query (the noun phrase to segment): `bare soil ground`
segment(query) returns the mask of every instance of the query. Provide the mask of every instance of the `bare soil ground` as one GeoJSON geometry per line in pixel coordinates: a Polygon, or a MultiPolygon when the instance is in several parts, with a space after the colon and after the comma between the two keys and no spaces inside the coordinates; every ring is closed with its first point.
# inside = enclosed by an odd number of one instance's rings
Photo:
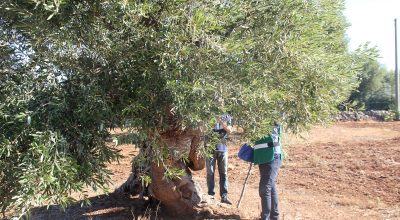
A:
{"type": "MultiPolygon", "coordinates": [[[[280,207],[282,219],[294,220],[327,219],[400,219],[400,122],[387,122],[365,121],[363,122],[344,122],[336,123],[327,127],[316,127],[307,133],[302,134],[302,138],[298,136],[284,136],[285,150],[288,155],[283,164],[278,177],[278,190],[280,198],[280,207]]],[[[170,219],[159,205],[127,196],[113,194],[103,195],[90,191],[92,206],[88,207],[82,207],[78,204],[71,206],[63,213],[58,206],[51,206],[48,212],[44,207],[33,210],[33,219],[143,219],[170,219]]],[[[260,211],[260,199],[258,193],[259,172],[257,166],[252,168],[240,207],[236,208],[249,167],[249,164],[239,159],[237,153],[242,143],[237,140],[231,142],[229,157],[229,192],[230,198],[234,204],[231,206],[219,203],[219,198],[213,203],[202,204],[201,211],[194,219],[258,219],[260,211]]],[[[109,164],[109,169],[114,172],[112,189],[117,187],[127,179],[131,166],[131,158],[139,152],[132,145],[124,145],[119,147],[126,157],[118,163],[109,164]]],[[[200,183],[206,193],[205,170],[193,173],[194,179],[200,183]]],[[[75,195],[79,200],[79,193],[75,195]]]]}

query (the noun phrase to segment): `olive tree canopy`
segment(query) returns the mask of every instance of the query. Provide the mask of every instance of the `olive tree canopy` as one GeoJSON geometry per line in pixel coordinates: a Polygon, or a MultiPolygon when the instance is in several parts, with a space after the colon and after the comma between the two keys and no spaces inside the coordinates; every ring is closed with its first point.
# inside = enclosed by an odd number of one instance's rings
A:
{"type": "Polygon", "coordinates": [[[0,4],[0,195],[0,206],[3,211],[9,208],[27,209],[47,202],[65,204],[70,201],[70,191],[79,191],[86,185],[97,187],[106,186],[110,173],[104,165],[119,158],[117,150],[108,144],[111,138],[109,127],[129,127],[136,133],[129,138],[140,146],[152,146],[153,158],[143,157],[144,160],[163,161],[171,152],[165,151],[160,143],[160,134],[192,128],[210,129],[210,118],[228,111],[236,120],[236,124],[244,129],[244,139],[251,140],[266,134],[274,120],[282,121],[287,129],[295,131],[327,119],[340,101],[344,100],[355,85],[357,62],[348,51],[345,31],[347,24],[343,15],[344,3],[340,0],[276,0],[264,1],[218,0],[214,1],[162,0],[133,1],[101,0],[31,0],[27,1],[3,0],[0,4]]]}

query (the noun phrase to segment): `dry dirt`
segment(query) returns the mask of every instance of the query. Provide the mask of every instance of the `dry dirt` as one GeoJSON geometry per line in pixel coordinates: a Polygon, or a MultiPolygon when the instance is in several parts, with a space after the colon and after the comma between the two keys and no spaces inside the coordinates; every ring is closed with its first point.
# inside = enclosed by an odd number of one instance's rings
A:
{"type": "MultiPolygon", "coordinates": [[[[362,122],[344,122],[336,123],[327,127],[316,127],[307,133],[302,134],[302,138],[297,136],[284,136],[285,150],[288,155],[283,164],[278,177],[278,187],[281,215],[281,219],[295,220],[328,219],[400,219],[400,122],[385,122],[366,121],[362,122]]],[[[64,212],[60,212],[58,206],[50,206],[50,211],[40,208],[33,211],[33,219],[143,219],[170,219],[159,205],[122,195],[98,195],[94,192],[90,192],[92,206],[83,208],[78,204],[72,206],[64,212]]],[[[257,166],[253,167],[239,208],[236,208],[250,164],[238,159],[237,155],[241,142],[237,140],[231,143],[229,155],[229,192],[230,198],[234,204],[231,206],[219,203],[219,197],[214,204],[203,204],[202,211],[195,219],[258,219],[260,211],[260,199],[258,193],[259,170],[257,166]]],[[[114,189],[124,182],[129,174],[131,158],[137,154],[137,149],[129,145],[124,145],[119,147],[126,157],[118,163],[109,164],[109,169],[113,171],[113,184],[109,188],[114,189]]],[[[206,193],[205,170],[193,173],[195,180],[200,183],[206,193]]],[[[74,197],[79,198],[78,193],[74,197]]]]}

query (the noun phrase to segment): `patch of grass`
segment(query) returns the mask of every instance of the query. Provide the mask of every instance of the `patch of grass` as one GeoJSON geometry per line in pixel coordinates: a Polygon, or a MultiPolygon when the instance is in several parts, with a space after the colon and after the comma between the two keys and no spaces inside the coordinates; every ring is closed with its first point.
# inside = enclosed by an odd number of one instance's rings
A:
{"type": "Polygon", "coordinates": [[[374,209],[379,207],[383,204],[382,203],[378,196],[376,199],[360,200],[354,197],[345,197],[341,198],[336,198],[335,201],[336,204],[342,206],[348,206],[348,207],[352,206],[356,206],[363,209],[374,209]]]}
{"type": "Polygon", "coordinates": [[[382,206],[382,202],[378,196],[376,199],[371,199],[365,202],[366,203],[362,206],[360,207],[367,209],[372,209],[377,208],[381,206],[382,206]]]}
{"type": "Polygon", "coordinates": [[[360,201],[352,197],[345,197],[343,198],[338,198],[336,202],[337,205],[344,206],[358,206],[360,205],[360,201]]]}
{"type": "Polygon", "coordinates": [[[314,154],[313,153],[309,159],[309,164],[313,167],[326,167],[326,161],[321,158],[320,156],[314,154]]]}

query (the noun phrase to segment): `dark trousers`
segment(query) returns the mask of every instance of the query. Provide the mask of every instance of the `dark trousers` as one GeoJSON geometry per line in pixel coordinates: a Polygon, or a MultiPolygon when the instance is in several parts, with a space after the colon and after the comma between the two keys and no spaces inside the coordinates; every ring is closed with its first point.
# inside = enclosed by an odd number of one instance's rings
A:
{"type": "Polygon", "coordinates": [[[273,161],[264,164],[260,164],[259,167],[260,173],[259,194],[261,198],[262,211],[261,216],[261,220],[267,220],[269,219],[274,220],[279,219],[278,202],[278,197],[276,185],[276,181],[278,174],[280,168],[282,163],[280,156],[281,155],[277,155],[273,161]]]}
{"type": "Polygon", "coordinates": [[[214,195],[215,193],[214,189],[215,185],[215,181],[214,177],[216,165],[218,165],[219,178],[220,194],[221,198],[226,198],[228,193],[228,178],[227,174],[228,162],[228,152],[215,151],[212,157],[207,160],[206,159],[207,171],[207,178],[208,194],[210,195],[214,195]]]}

